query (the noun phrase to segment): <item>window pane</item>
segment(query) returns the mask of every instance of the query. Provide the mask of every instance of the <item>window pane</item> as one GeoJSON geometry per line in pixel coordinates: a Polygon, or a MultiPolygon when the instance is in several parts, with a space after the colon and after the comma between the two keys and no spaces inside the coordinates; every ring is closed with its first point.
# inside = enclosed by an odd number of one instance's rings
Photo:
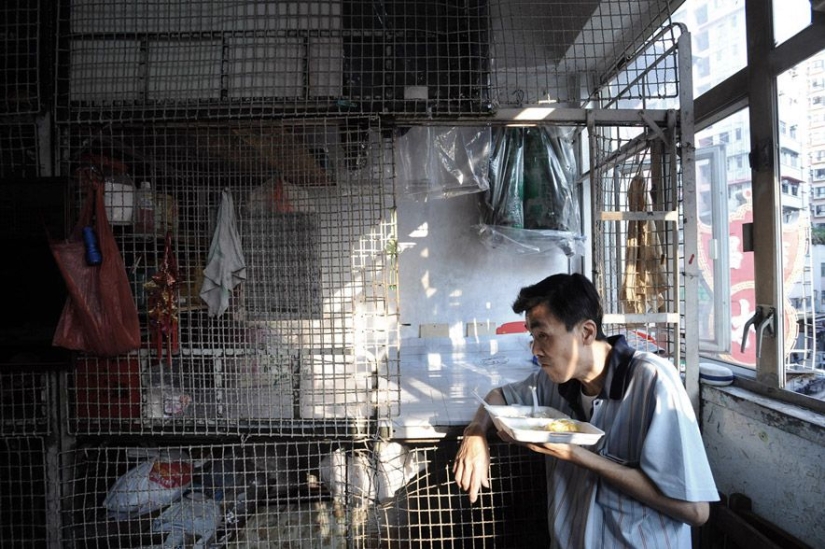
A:
{"type": "Polygon", "coordinates": [[[700,95],[746,66],[747,60],[746,44],[744,0],[686,0],[673,16],[673,21],[685,24],[691,35],[692,43],[694,96],[700,95]]]}
{"type": "Polygon", "coordinates": [[[811,0],[773,0],[773,16],[774,40],[777,45],[782,43],[808,26],[811,22],[811,0]]]}
{"type": "Polygon", "coordinates": [[[697,176],[700,284],[700,349],[702,355],[752,368],[756,365],[754,332],[750,329],[744,353],[740,348],[745,324],[755,311],[754,272],[753,254],[743,250],[743,225],[752,221],[751,174],[747,156],[750,147],[748,109],[738,112],[696,134],[696,142],[702,144],[697,150],[696,172],[697,176]]]}
{"type": "Polygon", "coordinates": [[[825,181],[817,180],[817,170],[822,169],[825,173],[825,155],[821,160],[817,151],[825,151],[825,104],[815,103],[811,100],[817,93],[819,80],[825,75],[825,52],[816,55],[777,77],[777,103],[780,122],[779,133],[782,227],[783,294],[785,298],[785,385],[787,389],[825,399],[825,380],[816,381],[825,375],[822,370],[825,341],[816,335],[825,327],[819,317],[823,311],[821,300],[822,290],[822,267],[825,263],[822,229],[812,229],[812,224],[825,224],[825,181]],[[814,265],[820,265],[819,273],[814,269],[814,265]],[[789,128],[799,128],[795,133],[789,128]]]}

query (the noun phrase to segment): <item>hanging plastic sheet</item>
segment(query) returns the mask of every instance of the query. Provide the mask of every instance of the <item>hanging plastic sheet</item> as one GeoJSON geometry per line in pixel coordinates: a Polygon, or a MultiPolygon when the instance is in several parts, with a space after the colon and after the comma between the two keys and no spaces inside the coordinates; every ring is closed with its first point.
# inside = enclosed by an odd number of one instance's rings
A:
{"type": "Polygon", "coordinates": [[[482,207],[482,221],[476,228],[480,239],[486,246],[520,254],[540,254],[559,250],[567,255],[582,254],[584,250],[578,202],[575,191],[576,164],[572,140],[573,130],[569,128],[549,127],[506,127],[493,130],[489,184],[482,207]]]}
{"type": "Polygon", "coordinates": [[[458,127],[439,127],[422,126],[410,128],[397,139],[397,155],[398,177],[405,194],[419,200],[438,198],[447,198],[465,194],[483,192],[488,189],[488,168],[491,140],[490,128],[458,127]]]}

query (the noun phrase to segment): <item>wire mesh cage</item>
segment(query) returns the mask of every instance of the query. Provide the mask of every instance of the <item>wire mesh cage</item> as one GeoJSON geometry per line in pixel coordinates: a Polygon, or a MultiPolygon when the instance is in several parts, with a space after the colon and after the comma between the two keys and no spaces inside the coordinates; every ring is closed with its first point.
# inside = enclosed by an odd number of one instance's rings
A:
{"type": "Polygon", "coordinates": [[[0,174],[4,178],[32,178],[40,175],[39,154],[39,142],[36,124],[0,124],[0,174]]]}
{"type": "Polygon", "coordinates": [[[51,540],[48,530],[48,514],[51,510],[47,502],[48,488],[47,480],[46,441],[40,437],[27,437],[5,436],[0,440],[0,548],[30,548],[45,547],[51,540]]]}
{"type": "Polygon", "coordinates": [[[44,44],[42,40],[43,27],[41,25],[43,18],[40,2],[27,0],[11,0],[0,5],[0,34],[3,46],[0,56],[0,115],[14,115],[36,113],[40,112],[43,80],[42,69],[44,44]]]}
{"type": "Polygon", "coordinates": [[[485,547],[511,548],[547,545],[543,483],[543,459],[523,449],[501,444],[492,445],[491,489],[481,494],[479,503],[470,507],[467,496],[456,489],[449,471],[456,444],[417,444],[376,440],[368,443],[272,440],[180,446],[82,446],[63,455],[63,541],[77,547],[141,547],[168,544],[233,547],[298,547],[302,548],[485,547]]]}
{"type": "MultiPolygon", "coordinates": [[[[598,265],[598,276],[607,324],[619,324],[633,347],[668,356],[678,362],[683,355],[681,326],[683,310],[682,274],[684,257],[684,243],[681,237],[682,221],[682,206],[680,160],[674,148],[679,137],[675,126],[659,135],[655,132],[645,131],[630,139],[620,137],[622,132],[615,129],[597,129],[595,139],[601,142],[595,149],[611,153],[597,159],[599,167],[593,188],[596,206],[593,241],[594,251],[594,265],[598,265]]],[[[606,332],[614,332],[619,328],[607,326],[606,332]]]]}
{"type": "MultiPolygon", "coordinates": [[[[2,544],[42,546],[48,537],[45,493],[59,487],[62,542],[73,547],[140,547],[203,542],[229,547],[532,547],[548,545],[542,459],[518,447],[492,444],[491,486],[472,507],[450,479],[454,438],[437,443],[379,440],[383,425],[400,410],[395,163],[392,130],[423,124],[477,124],[503,110],[541,103],[594,108],[597,124],[565,120],[588,135],[594,199],[594,264],[604,267],[607,314],[630,314],[621,301],[632,228],[653,216],[649,230],[662,247],[661,278],[643,289],[665,306],[633,329],[637,346],[652,345],[673,357],[683,329],[679,270],[685,256],[678,226],[682,169],[677,156],[683,121],[676,112],[667,119],[646,109],[678,109],[683,92],[679,45],[682,28],[670,26],[667,0],[406,2],[209,0],[156,2],[76,0],[57,3],[55,22],[45,21],[41,3],[11,2],[0,9],[9,46],[2,53],[5,99],[0,114],[38,114],[54,107],[54,136],[32,119],[0,119],[0,176],[24,180],[48,171],[53,150],[70,214],[60,228],[69,229],[82,202],[89,173],[104,185],[107,216],[139,315],[141,347],[114,357],[80,353],[59,379],[49,374],[5,373],[0,377],[2,434],[61,433],[60,469],[47,484],[48,457],[59,445],[39,439],[5,438],[4,466],[2,544]],[[239,242],[244,268],[233,272],[243,282],[215,295],[205,290],[214,247],[239,242]],[[631,184],[640,175],[652,203],[629,216],[631,184]],[[43,29],[54,23],[55,65],[44,81],[43,29]],[[603,110],[635,110],[603,116],[603,110]],[[26,502],[14,509],[6,499],[26,502]]],[[[12,230],[29,231],[32,217],[4,200],[4,219],[26,218],[12,230]]]]}
{"type": "Polygon", "coordinates": [[[55,408],[53,401],[54,395],[52,391],[53,380],[47,373],[27,372],[20,370],[15,371],[11,368],[30,368],[33,364],[31,355],[17,353],[2,365],[7,370],[0,375],[0,433],[7,435],[45,435],[50,433],[53,428],[50,415],[55,408]]]}
{"type": "Polygon", "coordinates": [[[72,127],[64,138],[72,160],[65,169],[74,173],[99,172],[107,187],[108,212],[141,317],[143,348],[127,357],[104,359],[84,355],[70,381],[73,402],[68,412],[75,429],[86,432],[174,431],[179,432],[223,432],[240,429],[299,430],[301,425],[327,423],[328,434],[336,434],[335,422],[341,420],[343,432],[387,415],[392,395],[376,389],[379,374],[385,378],[397,370],[397,359],[391,356],[394,280],[389,250],[394,234],[392,178],[386,176],[387,146],[379,127],[367,120],[327,120],[319,121],[242,124],[167,124],[154,126],[72,127]],[[159,273],[174,279],[170,303],[157,301],[159,273]],[[237,279],[234,286],[213,291],[207,282],[227,275],[218,271],[229,269],[237,279]]]}
{"type": "Polygon", "coordinates": [[[73,3],[62,19],[59,46],[58,102],[62,119],[154,119],[222,117],[229,113],[239,116],[262,116],[398,114],[416,116],[486,115],[501,107],[550,102],[580,106],[670,17],[667,0],[567,2],[507,1],[440,2],[435,0],[372,2],[317,1],[313,2],[229,2],[210,0],[182,3],[142,3],[87,0],[73,3]]]}

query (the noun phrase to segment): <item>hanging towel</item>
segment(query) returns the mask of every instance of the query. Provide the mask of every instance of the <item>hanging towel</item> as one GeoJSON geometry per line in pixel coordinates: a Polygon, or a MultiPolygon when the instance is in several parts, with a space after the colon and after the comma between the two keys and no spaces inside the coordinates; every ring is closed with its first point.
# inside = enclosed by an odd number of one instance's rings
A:
{"type": "Polygon", "coordinates": [[[231,291],[239,284],[246,279],[246,266],[237,229],[233,201],[229,190],[223,190],[220,207],[218,213],[215,232],[212,239],[206,267],[204,271],[204,282],[199,295],[208,306],[208,316],[221,316],[227,309],[231,291]]]}

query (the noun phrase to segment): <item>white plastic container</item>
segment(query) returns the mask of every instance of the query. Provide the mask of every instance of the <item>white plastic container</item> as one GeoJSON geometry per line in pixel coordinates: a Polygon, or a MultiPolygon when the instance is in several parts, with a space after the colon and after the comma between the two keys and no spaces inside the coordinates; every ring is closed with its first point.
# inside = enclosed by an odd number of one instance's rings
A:
{"type": "Polygon", "coordinates": [[[721,365],[710,363],[700,363],[700,373],[699,378],[700,382],[710,385],[721,386],[729,385],[735,380],[732,371],[728,368],[721,365]]]}
{"type": "Polygon", "coordinates": [[[127,225],[132,223],[135,198],[135,190],[133,181],[128,175],[121,175],[106,178],[104,186],[104,200],[107,216],[110,224],[117,225],[127,225]]]}

